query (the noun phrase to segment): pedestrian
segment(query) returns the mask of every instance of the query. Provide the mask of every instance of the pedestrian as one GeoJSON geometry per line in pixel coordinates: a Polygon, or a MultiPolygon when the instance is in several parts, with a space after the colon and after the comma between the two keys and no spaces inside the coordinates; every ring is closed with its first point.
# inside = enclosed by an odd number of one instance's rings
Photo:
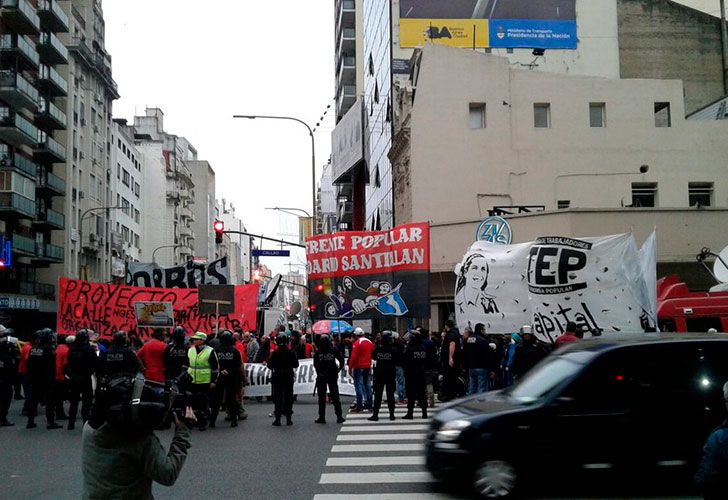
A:
{"type": "MultiPolygon", "coordinates": [[[[715,500],[724,499],[728,493],[728,420],[726,420],[709,435],[703,448],[703,454],[695,477],[695,481],[706,500],[715,500]]],[[[723,387],[723,399],[728,410],[728,382],[723,387]]]]}
{"type": "Polygon", "coordinates": [[[30,341],[25,343],[20,349],[20,359],[18,367],[18,375],[20,379],[25,399],[23,406],[22,415],[27,416],[30,411],[30,406],[32,402],[31,392],[32,388],[30,381],[27,374],[27,363],[31,349],[39,345],[41,335],[41,331],[37,330],[33,334],[30,341]]]}
{"type": "Polygon", "coordinates": [[[414,418],[413,413],[416,402],[422,410],[422,418],[427,419],[426,380],[426,374],[428,367],[434,364],[434,360],[428,359],[428,354],[426,349],[422,344],[421,334],[417,331],[413,331],[409,333],[409,341],[404,353],[403,362],[405,377],[405,381],[407,396],[407,414],[401,418],[410,420],[414,418]]]}
{"type": "MultiPolygon", "coordinates": [[[[398,404],[402,405],[406,405],[406,397],[404,373],[404,369],[401,363],[396,367],[396,399],[398,404]]],[[[397,332],[393,332],[393,342],[398,352],[399,359],[401,360],[403,356],[405,347],[403,335],[401,335],[397,332]]]]}
{"type": "Polygon", "coordinates": [[[219,375],[217,384],[212,391],[210,427],[215,427],[220,408],[223,403],[228,415],[232,427],[238,427],[238,407],[237,396],[241,383],[241,369],[243,362],[239,351],[234,344],[233,333],[224,330],[219,337],[219,345],[215,350],[219,364],[219,375]]]}
{"type": "Polygon", "coordinates": [[[254,362],[260,364],[267,364],[271,354],[271,339],[269,335],[264,335],[261,340],[260,347],[257,352],[254,362]]]}
{"type": "Polygon", "coordinates": [[[142,365],[142,370],[146,379],[154,382],[165,383],[164,355],[167,346],[164,342],[164,330],[160,329],[155,329],[152,334],[150,340],[144,344],[142,348],[137,351],[137,355],[142,365]]]}
{"type": "Polygon", "coordinates": [[[375,363],[373,388],[374,392],[374,403],[372,416],[367,419],[371,421],[378,421],[378,417],[382,402],[383,393],[386,387],[387,400],[389,411],[389,420],[395,420],[395,397],[396,375],[396,367],[401,364],[400,353],[398,348],[394,345],[392,331],[384,331],[379,342],[372,352],[372,359],[375,363]]]}
{"type": "Polygon", "coordinates": [[[127,334],[123,331],[118,331],[113,336],[112,345],[104,352],[99,355],[97,375],[108,381],[120,377],[135,377],[138,373],[142,371],[142,366],[140,361],[133,350],[129,345],[127,334]]]}
{"type": "Polygon", "coordinates": [[[308,359],[312,358],[313,354],[313,345],[306,340],[306,335],[299,332],[294,332],[294,336],[297,340],[296,348],[296,352],[298,359],[308,359]]]}
{"type": "Polygon", "coordinates": [[[463,345],[463,362],[468,371],[469,379],[468,395],[472,395],[487,392],[489,389],[489,382],[494,376],[495,368],[494,359],[494,355],[485,336],[485,326],[481,323],[477,323],[473,333],[463,345]]]}
{"type": "Polygon", "coordinates": [[[503,388],[509,387],[513,385],[514,381],[513,373],[512,369],[516,346],[516,343],[511,334],[505,334],[503,338],[503,353],[500,366],[501,372],[501,376],[503,388]]]}
{"type": "Polygon", "coordinates": [[[59,336],[59,342],[56,347],[55,356],[55,380],[53,392],[53,399],[56,406],[55,410],[56,420],[67,420],[67,416],[64,407],[64,403],[67,398],[68,392],[68,386],[65,374],[65,369],[67,365],[70,346],[75,340],[75,336],[59,336]]]}
{"type": "Polygon", "coordinates": [[[93,398],[92,377],[96,371],[98,359],[95,349],[90,343],[88,334],[86,330],[81,330],[77,334],[73,344],[69,348],[66,373],[68,377],[69,399],[68,430],[74,430],[79,405],[81,401],[81,414],[84,424],[89,418],[93,398]]]}
{"type": "Polygon", "coordinates": [[[189,347],[186,337],[186,330],[182,327],[177,327],[173,330],[171,343],[165,347],[164,356],[165,380],[168,381],[176,380],[184,373],[186,373],[189,366],[189,357],[188,355],[189,347]]]}
{"type": "Polygon", "coordinates": [[[432,337],[431,333],[428,329],[420,327],[416,329],[420,332],[423,346],[425,346],[429,359],[435,361],[428,368],[426,375],[426,394],[429,408],[434,408],[435,404],[435,396],[439,374],[439,368],[437,346],[432,337]]]}
{"type": "Polygon", "coordinates": [[[517,380],[532,368],[545,357],[548,353],[544,346],[540,344],[532,333],[531,326],[527,325],[522,327],[520,331],[521,343],[516,346],[513,361],[513,371],[514,379],[517,380]]]}
{"type": "Polygon", "coordinates": [[[286,334],[281,332],[276,335],[277,350],[271,354],[268,364],[268,368],[272,371],[271,381],[272,391],[272,396],[274,403],[274,421],[272,425],[277,426],[281,426],[281,417],[286,416],[286,425],[292,425],[293,387],[295,374],[294,370],[299,366],[299,361],[294,351],[289,348],[289,340],[286,334]]]}
{"type": "Polygon", "coordinates": [[[55,406],[52,399],[53,395],[53,386],[55,378],[55,352],[53,332],[49,329],[45,329],[40,332],[38,345],[33,347],[29,353],[27,363],[27,376],[31,387],[30,394],[26,428],[30,429],[37,427],[35,420],[39,403],[45,403],[46,429],[58,429],[62,427],[55,422],[55,406]]]}
{"type": "Polygon", "coordinates": [[[246,331],[245,336],[247,343],[247,355],[249,362],[255,363],[260,346],[255,335],[250,333],[246,331]]]}
{"type": "Polygon", "coordinates": [[[580,338],[576,334],[577,328],[575,322],[569,321],[567,325],[564,333],[556,339],[555,344],[555,348],[557,349],[565,345],[572,343],[579,342],[580,338]]]}
{"type": "Polygon", "coordinates": [[[243,335],[242,331],[238,326],[233,334],[234,347],[240,354],[242,361],[239,370],[239,375],[240,383],[236,392],[236,401],[238,420],[245,420],[247,416],[243,403],[244,399],[244,388],[248,381],[245,366],[249,361],[246,344],[242,342],[243,335]]]}
{"type": "Polygon", "coordinates": [[[345,368],[345,361],[338,350],[334,349],[330,335],[321,335],[318,339],[318,347],[313,358],[313,363],[317,374],[316,383],[316,389],[318,397],[319,415],[315,422],[319,424],[325,424],[326,397],[328,389],[333,404],[336,417],[339,424],[345,421],[342,410],[338,386],[339,373],[345,368]]]}
{"type": "Polygon", "coordinates": [[[202,332],[198,332],[190,338],[192,345],[188,351],[188,372],[192,378],[191,383],[191,390],[195,403],[194,407],[199,411],[198,428],[201,431],[205,431],[207,427],[210,415],[210,402],[211,390],[215,389],[219,373],[219,363],[213,348],[206,344],[207,335],[202,332]]]}
{"type": "Polygon", "coordinates": [[[458,379],[461,369],[461,342],[460,333],[452,320],[447,320],[445,326],[440,354],[440,360],[443,373],[443,384],[441,398],[442,401],[448,401],[453,399],[457,396],[459,380],[458,379]]]}
{"type": "Polygon", "coordinates": [[[357,327],[353,333],[358,339],[353,343],[351,354],[348,363],[350,373],[354,381],[356,400],[352,408],[352,413],[359,413],[363,411],[371,411],[372,405],[371,369],[372,361],[372,352],[375,346],[370,340],[365,337],[365,333],[362,328],[357,327]]]}
{"type": "Polygon", "coordinates": [[[20,359],[20,352],[16,344],[9,340],[10,335],[9,330],[3,327],[0,331],[0,427],[7,427],[15,425],[7,420],[7,416],[12,401],[14,381],[20,359]]]}

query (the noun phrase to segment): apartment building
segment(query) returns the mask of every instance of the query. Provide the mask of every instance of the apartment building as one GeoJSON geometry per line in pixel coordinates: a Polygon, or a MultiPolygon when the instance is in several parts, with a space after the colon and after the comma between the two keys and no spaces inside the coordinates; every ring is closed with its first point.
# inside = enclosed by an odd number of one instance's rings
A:
{"type": "Polygon", "coordinates": [[[69,52],[59,38],[59,34],[69,31],[69,14],[62,5],[54,0],[0,0],[0,232],[0,322],[17,328],[24,333],[50,320],[54,311],[55,285],[43,272],[52,266],[59,269],[64,261],[63,232],[67,225],[63,203],[67,191],[65,178],[67,110],[68,81],[58,72],[69,62],[69,52]]]}
{"type": "MultiPolygon", "coordinates": [[[[215,256],[217,259],[226,255],[229,259],[231,281],[235,284],[249,283],[251,280],[251,272],[254,262],[257,263],[257,258],[252,258],[252,242],[249,236],[238,234],[226,234],[222,245],[217,245],[215,256]]],[[[246,227],[242,220],[237,217],[235,206],[224,199],[217,201],[216,206],[217,219],[224,222],[226,230],[230,231],[247,232],[246,227]]]]}
{"type": "Polygon", "coordinates": [[[190,230],[194,235],[194,257],[199,260],[213,261],[215,257],[215,236],[212,226],[216,219],[215,172],[208,161],[187,161],[186,165],[191,171],[195,185],[192,208],[193,216],[190,230]]]}

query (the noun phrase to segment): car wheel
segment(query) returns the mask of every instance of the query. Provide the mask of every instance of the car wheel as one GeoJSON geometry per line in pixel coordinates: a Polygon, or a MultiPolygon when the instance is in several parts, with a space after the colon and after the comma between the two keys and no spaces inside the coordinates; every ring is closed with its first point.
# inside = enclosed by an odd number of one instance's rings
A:
{"type": "Polygon", "coordinates": [[[505,498],[510,496],[514,492],[517,481],[517,472],[513,465],[506,461],[498,460],[490,460],[482,463],[475,471],[473,482],[475,488],[479,495],[484,498],[505,498]]]}

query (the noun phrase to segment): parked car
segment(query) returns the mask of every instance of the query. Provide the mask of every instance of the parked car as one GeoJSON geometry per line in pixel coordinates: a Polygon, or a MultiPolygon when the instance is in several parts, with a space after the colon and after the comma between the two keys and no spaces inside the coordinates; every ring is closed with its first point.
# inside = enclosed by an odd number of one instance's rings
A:
{"type": "Polygon", "coordinates": [[[728,379],[728,335],[666,335],[650,334],[627,338],[606,338],[583,341],[557,351],[537,365],[511,388],[470,397],[449,404],[434,416],[426,449],[426,465],[435,477],[444,481],[470,481],[480,495],[489,498],[508,497],[538,474],[547,474],[550,483],[573,477],[581,471],[610,471],[617,473],[636,471],[645,476],[652,471],[672,469],[688,476],[694,472],[701,455],[702,446],[709,433],[725,419],[725,406],[722,399],[722,386],[728,379]]]}

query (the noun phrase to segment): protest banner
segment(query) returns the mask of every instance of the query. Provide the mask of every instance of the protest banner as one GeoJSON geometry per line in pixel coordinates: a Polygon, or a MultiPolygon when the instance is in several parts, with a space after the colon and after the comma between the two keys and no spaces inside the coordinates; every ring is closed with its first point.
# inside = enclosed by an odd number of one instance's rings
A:
{"type": "MultiPolygon", "coordinates": [[[[540,340],[551,343],[563,333],[568,321],[574,321],[579,329],[586,327],[589,332],[609,333],[620,332],[632,333],[643,332],[654,327],[655,319],[648,291],[656,287],[655,274],[650,274],[640,262],[642,255],[649,254],[649,249],[643,250],[641,255],[631,234],[596,238],[542,237],[533,242],[515,245],[498,245],[481,241],[473,244],[456,270],[455,311],[458,325],[461,329],[481,322],[489,333],[506,333],[516,331],[523,325],[532,325],[534,333],[540,340]]],[[[642,261],[651,261],[645,256],[642,261]]]]}
{"type": "MultiPolygon", "coordinates": [[[[57,333],[62,334],[74,334],[80,329],[91,329],[107,338],[117,331],[137,331],[136,316],[133,304],[140,302],[169,302],[173,304],[174,324],[183,327],[190,333],[201,331],[208,333],[213,332],[215,325],[215,315],[200,314],[198,307],[198,289],[182,288],[168,289],[136,287],[90,282],[60,278],[59,283],[59,301],[57,317],[57,333]]],[[[257,285],[235,286],[235,314],[220,316],[220,329],[232,330],[237,327],[254,331],[256,327],[257,285]]]]}
{"type": "Polygon", "coordinates": [[[136,315],[137,327],[170,327],[174,326],[174,319],[172,302],[136,302],[134,305],[136,315]]]}
{"type": "Polygon", "coordinates": [[[430,314],[429,298],[430,292],[430,247],[428,223],[415,223],[397,227],[387,231],[367,232],[351,232],[314,236],[306,240],[307,262],[312,299],[314,319],[370,319],[385,316],[427,318],[430,314]]]}
{"type": "Polygon", "coordinates": [[[197,288],[200,284],[217,285],[230,284],[229,266],[227,256],[215,261],[203,264],[190,261],[182,265],[169,268],[162,268],[153,263],[138,263],[130,262],[127,267],[125,281],[126,285],[132,286],[162,288],[197,288]]]}
{"type": "MultiPolygon", "coordinates": [[[[245,365],[249,385],[245,387],[245,397],[271,396],[271,378],[272,372],[265,365],[259,364],[249,363],[245,365]]],[[[303,359],[299,361],[299,367],[295,370],[294,387],[294,394],[309,395],[313,394],[316,380],[316,373],[312,359],[303,359]]],[[[338,385],[339,391],[341,395],[350,396],[355,396],[353,379],[344,370],[339,374],[338,385]]]]}

